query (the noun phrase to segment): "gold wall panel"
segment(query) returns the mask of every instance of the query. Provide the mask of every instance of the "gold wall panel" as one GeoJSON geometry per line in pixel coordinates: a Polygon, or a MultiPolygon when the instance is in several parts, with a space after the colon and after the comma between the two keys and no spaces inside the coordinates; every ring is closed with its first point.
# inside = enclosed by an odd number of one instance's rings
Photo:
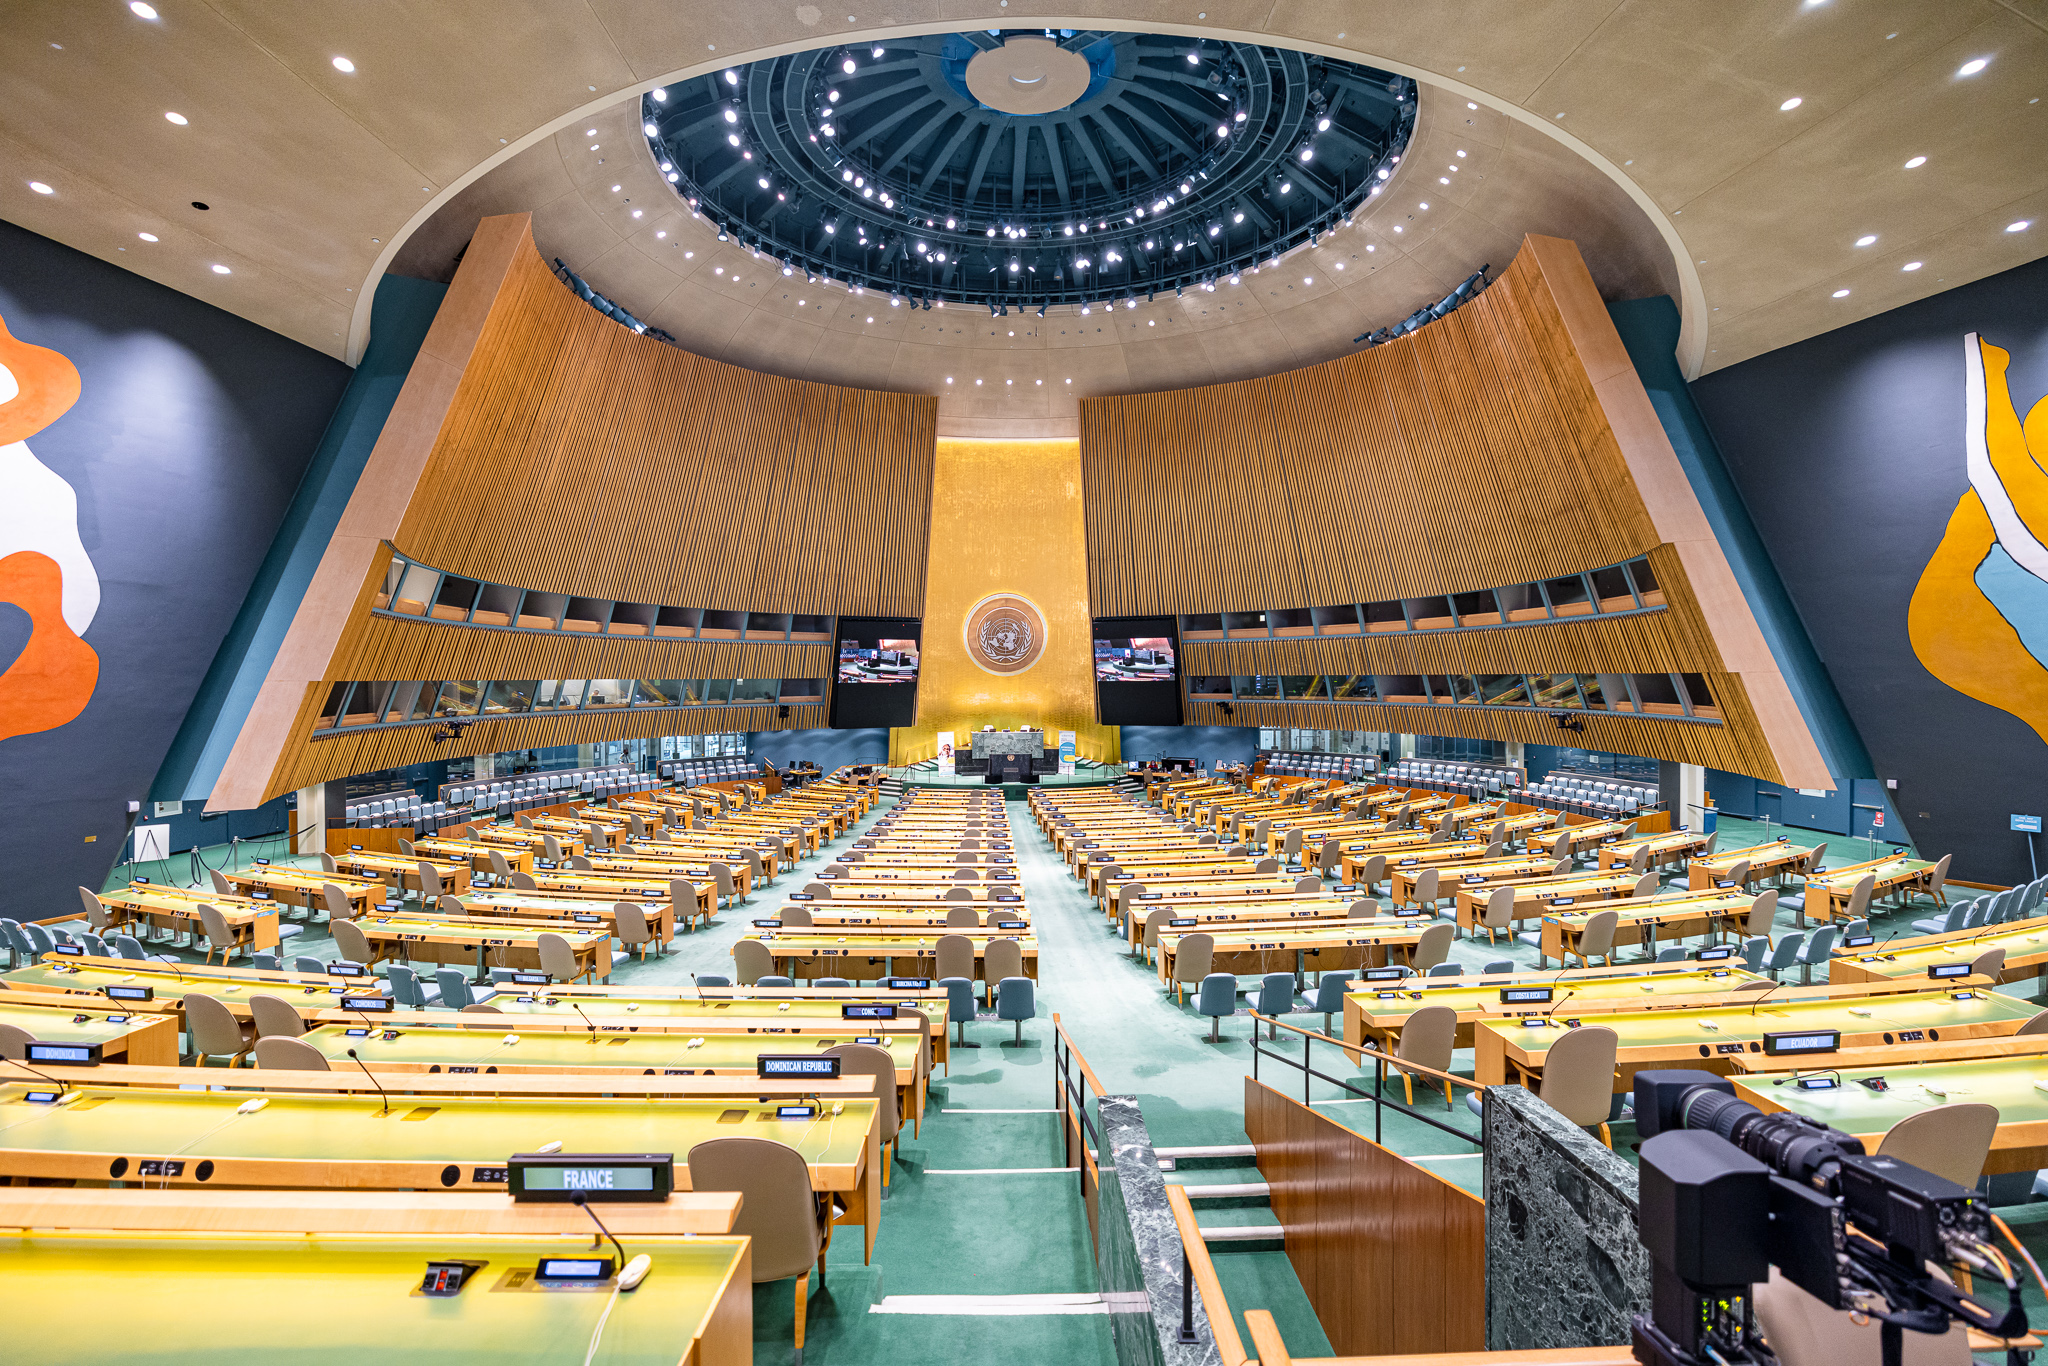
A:
{"type": "Polygon", "coordinates": [[[930,562],[924,607],[917,723],[891,732],[891,764],[904,764],[935,756],[937,731],[951,730],[961,738],[983,726],[1042,726],[1055,746],[1059,730],[1074,730],[1080,757],[1112,761],[1118,757],[1119,730],[1096,723],[1079,447],[1075,441],[985,441],[939,440],[933,476],[930,562]],[[993,594],[1018,594],[1038,609],[1047,627],[1046,647],[1033,665],[1021,673],[1000,677],[981,668],[971,658],[962,630],[972,609],[993,594]]]}

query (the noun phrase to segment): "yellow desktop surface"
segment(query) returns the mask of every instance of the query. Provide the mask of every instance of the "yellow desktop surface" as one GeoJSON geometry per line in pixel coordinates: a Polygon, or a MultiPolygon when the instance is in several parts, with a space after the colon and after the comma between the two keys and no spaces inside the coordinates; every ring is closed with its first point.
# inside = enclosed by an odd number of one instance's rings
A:
{"type": "Polygon", "coordinates": [[[187,991],[221,997],[231,1002],[252,992],[269,992],[302,1005],[304,996],[325,995],[336,1005],[341,994],[377,995],[384,987],[382,980],[375,977],[345,978],[283,973],[266,974],[250,970],[216,971],[179,965],[134,963],[132,967],[102,966],[87,959],[75,965],[46,958],[43,962],[0,974],[0,979],[13,986],[47,988],[53,990],[102,993],[110,985],[151,987],[154,1000],[134,1003],[134,1009],[145,1012],[181,1002],[187,991]]]}
{"type": "Polygon", "coordinates": [[[915,1073],[923,1041],[918,1033],[872,1034],[849,1028],[828,1035],[708,1034],[693,1046],[690,1036],[680,1032],[640,1034],[616,1032],[616,1026],[585,1033],[550,1031],[520,1033],[466,1028],[400,1027],[351,1034],[349,1025],[317,1026],[300,1037],[327,1057],[336,1070],[354,1067],[347,1055],[352,1048],[372,1071],[385,1064],[450,1067],[463,1066],[491,1070],[518,1068],[576,1069],[595,1068],[742,1070],[751,1074],[760,1055],[813,1055],[834,1045],[874,1038],[891,1056],[899,1072],[915,1073]]]}
{"type": "Polygon", "coordinates": [[[594,1361],[611,1366],[674,1366],[688,1360],[748,1254],[745,1239],[634,1237],[632,1250],[650,1255],[654,1266],[638,1290],[612,1298],[611,1288],[535,1290],[530,1277],[540,1257],[587,1255],[590,1239],[577,1235],[505,1237],[242,1234],[33,1233],[0,1239],[0,1312],[18,1360],[58,1366],[146,1360],[159,1366],[199,1366],[233,1360],[435,1366],[582,1361],[600,1317],[610,1310],[594,1361]],[[429,1260],[462,1259],[486,1263],[459,1295],[443,1298],[417,1293],[429,1260]]]}
{"type": "MultiPolygon", "coordinates": [[[[1868,1067],[1834,1073],[1839,1085],[1827,1090],[1805,1090],[1788,1078],[1782,1086],[1765,1077],[1741,1077],[1737,1081],[1737,1094],[1766,1110],[1792,1110],[1863,1139],[1867,1150],[1874,1152],[1884,1133],[1900,1121],[1925,1110],[1949,1104],[1984,1103],[1997,1107],[2000,1121],[1986,1169],[1990,1173],[2039,1169],[2048,1140],[2048,1079],[2048,1057],[2037,1055],[1868,1067]],[[1878,1091],[1862,1083],[1880,1078],[1887,1089],[1878,1091]]],[[[1825,1068],[1826,1057],[1813,1059],[1816,1068],[1825,1068]]]]}
{"type": "Polygon", "coordinates": [[[1565,1016],[1581,1002],[1596,1001],[1607,1003],[1653,997],[1700,996],[1729,991],[1762,978],[1738,967],[1653,973],[1560,978],[1556,973],[1485,978],[1480,980],[1414,978],[1381,984],[1377,989],[1346,992],[1346,1002],[1355,1002],[1364,1020],[1375,1026],[1401,1022],[1416,1010],[1438,1005],[1497,1018],[1502,1011],[1541,1014],[1556,1005],[1565,1016]],[[1551,1002],[1503,1006],[1500,995],[1504,988],[1540,986],[1553,985],[1551,1002]]]}
{"type": "Polygon", "coordinates": [[[678,1187],[687,1181],[682,1161],[694,1143],[725,1136],[767,1137],[796,1148],[814,1168],[841,1168],[843,1181],[813,1179],[821,1188],[850,1183],[876,1110],[872,1100],[846,1103],[842,1114],[790,1120],[776,1119],[776,1104],[637,1098],[627,1101],[485,1098],[393,1099],[388,1109],[375,1097],[270,1093],[259,1110],[239,1112],[253,1098],[241,1093],[74,1087],[62,1104],[37,1103],[23,1098],[47,1086],[11,1084],[0,1088],[0,1174],[191,1184],[499,1189],[508,1157],[559,1141],[565,1151],[676,1153],[678,1187]],[[178,1172],[151,1172],[145,1163],[178,1160],[178,1172]]]}
{"type": "Polygon", "coordinates": [[[0,995],[0,1023],[16,1026],[28,1032],[33,1041],[74,1044],[111,1043],[157,1018],[147,1013],[149,1003],[140,1003],[137,1010],[131,1011],[117,1007],[82,1005],[75,1011],[49,1007],[12,1004],[0,995]]]}

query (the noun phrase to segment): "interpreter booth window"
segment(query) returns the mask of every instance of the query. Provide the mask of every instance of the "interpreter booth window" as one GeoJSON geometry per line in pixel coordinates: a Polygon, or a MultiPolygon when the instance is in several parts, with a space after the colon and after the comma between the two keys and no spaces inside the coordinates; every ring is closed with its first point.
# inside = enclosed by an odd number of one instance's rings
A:
{"type": "Polygon", "coordinates": [[[335,726],[340,715],[343,703],[350,689],[354,686],[352,682],[339,682],[331,685],[320,714],[315,723],[315,730],[331,729],[335,726]]]}
{"type": "Polygon", "coordinates": [[[1289,700],[1307,700],[1325,697],[1323,676],[1282,676],[1282,695],[1289,700]]]}
{"type": "Polygon", "coordinates": [[[1548,619],[1549,614],[1537,584],[1522,584],[1497,589],[1496,594],[1506,621],[1513,622],[1548,619]]]}
{"type": "Polygon", "coordinates": [[[422,616],[426,614],[439,576],[438,571],[421,565],[409,564],[405,569],[403,578],[390,605],[393,611],[409,615],[422,616]]]}
{"type": "Polygon", "coordinates": [[[631,703],[633,680],[621,679],[592,679],[584,705],[585,709],[594,710],[627,708],[631,703]]]}
{"type": "Polygon", "coordinates": [[[1620,565],[1594,571],[1590,576],[1600,613],[1612,613],[1636,610],[1638,603],[1630,586],[1626,572],[1620,565]]]}
{"type": "Polygon", "coordinates": [[[1411,675],[1375,676],[1374,681],[1381,700],[1389,704],[1427,704],[1431,699],[1421,676],[1411,675]]]}
{"type": "Polygon", "coordinates": [[[1480,676],[1475,679],[1479,689],[1480,700],[1487,705],[1498,706],[1528,706],[1530,701],[1526,677],[1514,675],[1480,676]]]}
{"type": "Polygon", "coordinates": [[[731,702],[736,705],[770,703],[776,702],[780,679],[758,679],[736,679],[732,681],[731,702]]]}
{"type": "Polygon", "coordinates": [[[1327,635],[1354,635],[1359,633],[1360,628],[1357,604],[1346,603],[1327,606],[1321,606],[1310,609],[1317,633],[1327,635]]]}
{"type": "Polygon", "coordinates": [[[681,705],[681,684],[678,680],[641,679],[634,682],[633,705],[637,707],[671,707],[681,705]]]}
{"type": "Polygon", "coordinates": [[[520,628],[553,630],[558,628],[567,612],[570,600],[567,594],[527,591],[519,608],[516,623],[520,628]]]}
{"type": "Polygon", "coordinates": [[[444,682],[436,699],[435,714],[441,717],[470,717],[476,715],[482,698],[483,684],[477,681],[456,680],[444,682]]]}
{"type": "Polygon", "coordinates": [[[1448,598],[1440,596],[1411,599],[1406,601],[1407,614],[1414,629],[1420,630],[1449,628],[1455,625],[1448,598]]]}
{"type": "Polygon", "coordinates": [[[1378,700],[1378,692],[1372,675],[1355,675],[1347,677],[1334,677],[1330,679],[1333,701],[1369,702],[1378,700]]]}
{"type": "Polygon", "coordinates": [[[515,681],[495,681],[489,684],[481,709],[484,715],[503,715],[524,713],[530,710],[538,685],[536,680],[519,680],[515,681]]]}
{"type": "Polygon", "coordinates": [[[620,602],[614,604],[613,611],[606,629],[607,634],[644,637],[651,634],[660,609],[656,605],[620,602]]]}
{"type": "Polygon", "coordinates": [[[536,693],[535,710],[571,710],[581,706],[588,680],[550,680],[541,682],[536,693]]]}
{"type": "Polygon", "coordinates": [[[1546,708],[1569,709],[1583,709],[1576,676],[1568,675],[1548,675],[1544,676],[1532,676],[1530,681],[1534,694],[1534,705],[1546,708]]]}
{"type": "Polygon", "coordinates": [[[1639,674],[1630,677],[1640,710],[1647,714],[1675,716],[1684,716],[1684,708],[1672,676],[1667,674],[1639,674]]]}
{"type": "Polygon", "coordinates": [[[1696,673],[1686,673],[1679,676],[1689,703],[1692,716],[1718,720],[1722,714],[1703,675],[1696,673]]]}
{"type": "Polygon", "coordinates": [[[1396,601],[1365,604],[1362,609],[1367,632],[1403,631],[1407,629],[1407,619],[1402,603],[1396,601]]]}
{"type": "Polygon", "coordinates": [[[1500,624],[1503,619],[1493,590],[1486,589],[1452,595],[1451,603],[1461,625],[1469,627],[1500,624]]]}
{"type": "Polygon", "coordinates": [[[1232,696],[1232,679],[1227,676],[1190,675],[1188,681],[1190,698],[1196,700],[1229,700],[1232,696]]]}
{"type": "Polygon", "coordinates": [[[1583,576],[1572,575],[1546,581],[1544,587],[1554,615],[1564,617],[1592,614],[1594,610],[1589,590],[1583,576]]]}
{"type": "Polygon", "coordinates": [[[824,699],[824,679],[786,679],[781,681],[780,702],[787,704],[821,704],[824,699]]]}
{"type": "Polygon", "coordinates": [[[1223,617],[1219,614],[1192,614],[1181,617],[1181,640],[1218,640],[1224,637],[1223,617]]]}
{"type": "Polygon", "coordinates": [[[1238,698],[1265,698],[1278,699],[1280,695],[1280,680],[1278,676],[1233,676],[1234,691],[1238,698]]]}
{"type": "Polygon", "coordinates": [[[442,578],[429,615],[436,620],[465,621],[475,604],[481,586],[477,581],[447,575],[442,578]]]}
{"type": "Polygon", "coordinates": [[[1666,601],[1665,595],[1658,583],[1647,557],[1629,562],[1626,567],[1634,583],[1637,594],[1645,607],[1664,606],[1666,601]]]}
{"type": "Polygon", "coordinates": [[[726,705],[731,701],[732,680],[727,679],[699,680],[704,705],[719,706],[726,705]]]}
{"type": "Polygon", "coordinates": [[[512,625],[522,597],[522,589],[487,583],[482,585],[471,620],[471,624],[503,627],[512,625]]]}

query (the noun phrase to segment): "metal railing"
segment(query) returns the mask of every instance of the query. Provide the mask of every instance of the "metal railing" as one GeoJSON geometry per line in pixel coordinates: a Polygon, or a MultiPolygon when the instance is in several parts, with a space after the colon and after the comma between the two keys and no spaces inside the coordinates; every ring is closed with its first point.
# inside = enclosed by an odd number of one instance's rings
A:
{"type": "Polygon", "coordinates": [[[1486,1150],[1483,1137],[1430,1117],[1411,1106],[1382,1095],[1389,1068],[1439,1081],[1445,1085],[1447,1100],[1452,1086],[1483,1092],[1487,1087],[1474,1081],[1393,1056],[1377,1048],[1355,1045],[1253,1011],[1253,1080],[1259,1080],[1259,1058],[1269,1058],[1302,1072],[1303,1104],[1312,1105],[1311,1082],[1320,1079],[1373,1104],[1373,1141],[1383,1142],[1383,1110],[1390,1106],[1404,1115],[1486,1150]],[[1368,1056],[1373,1060],[1373,1090],[1365,1091],[1348,1080],[1314,1068],[1311,1049],[1317,1040],[1334,1046],[1362,1066],[1368,1056]],[[1298,1058],[1265,1046],[1256,1029],[1261,1022],[1274,1031],[1283,1029],[1303,1037],[1302,1055],[1298,1058]]]}
{"type": "Polygon", "coordinates": [[[1100,1082],[1063,1027],[1057,1011],[1052,1016],[1054,1025],[1055,1107],[1059,1113],[1066,1163],[1075,1167],[1083,1200],[1094,1198],[1090,1180],[1092,1162],[1098,1177],[1104,1149],[1098,1118],[1089,1113],[1090,1097],[1099,1102],[1103,1092],[1100,1082]]]}

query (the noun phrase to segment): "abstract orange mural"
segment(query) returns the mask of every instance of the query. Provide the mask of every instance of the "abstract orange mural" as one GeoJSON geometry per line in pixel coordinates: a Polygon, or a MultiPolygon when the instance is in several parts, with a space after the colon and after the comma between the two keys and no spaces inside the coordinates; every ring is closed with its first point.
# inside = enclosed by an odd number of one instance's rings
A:
{"type": "Polygon", "coordinates": [[[1971,333],[1965,340],[1966,386],[1965,468],[1970,482],[1914,592],[1907,617],[1911,644],[1922,665],[1948,686],[2021,719],[2048,741],[2048,544],[2048,398],[2036,404],[2022,424],[2007,386],[2008,353],[1971,333]]]}
{"type": "Polygon", "coordinates": [[[96,571],[83,546],[78,527],[76,493],[66,481],[35,458],[26,441],[63,415],[81,395],[78,369],[60,353],[14,339],[0,319],[0,600],[24,610],[32,623],[29,640],[0,678],[0,740],[49,730],[75,720],[91,699],[99,673],[99,656],[82,638],[98,609],[100,589],[96,571]]]}

